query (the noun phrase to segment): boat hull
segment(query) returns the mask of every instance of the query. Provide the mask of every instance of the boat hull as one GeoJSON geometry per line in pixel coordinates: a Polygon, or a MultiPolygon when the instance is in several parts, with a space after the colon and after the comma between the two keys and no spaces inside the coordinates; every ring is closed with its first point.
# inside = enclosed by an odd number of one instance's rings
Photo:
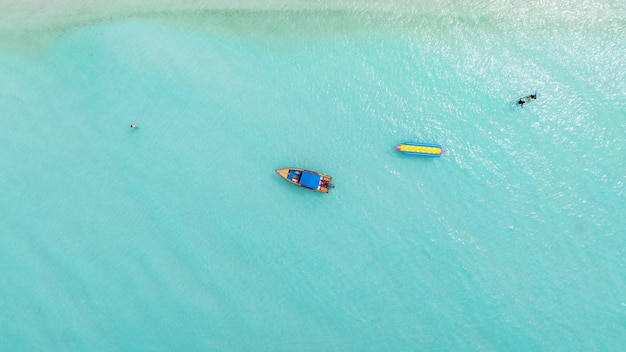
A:
{"type": "Polygon", "coordinates": [[[300,168],[283,168],[275,170],[275,172],[288,182],[303,188],[323,193],[328,193],[330,188],[332,188],[331,182],[332,178],[331,176],[300,168]]]}
{"type": "Polygon", "coordinates": [[[439,157],[446,151],[443,150],[441,145],[437,144],[416,142],[405,142],[396,146],[397,150],[404,154],[431,157],[439,157]]]}

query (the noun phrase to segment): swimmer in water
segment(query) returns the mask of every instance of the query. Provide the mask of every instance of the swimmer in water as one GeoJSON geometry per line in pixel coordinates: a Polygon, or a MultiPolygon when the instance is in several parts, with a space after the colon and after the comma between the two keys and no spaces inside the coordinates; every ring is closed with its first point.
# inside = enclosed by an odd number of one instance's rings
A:
{"type": "Polygon", "coordinates": [[[136,129],[139,127],[136,125],[132,124],[131,123],[130,128],[136,129]]]}

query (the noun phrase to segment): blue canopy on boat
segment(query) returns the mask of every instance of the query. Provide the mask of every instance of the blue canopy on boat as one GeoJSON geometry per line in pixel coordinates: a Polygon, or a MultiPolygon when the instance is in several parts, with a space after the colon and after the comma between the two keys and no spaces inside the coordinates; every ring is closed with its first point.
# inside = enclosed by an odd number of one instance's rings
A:
{"type": "Polygon", "coordinates": [[[300,180],[300,184],[305,187],[313,189],[317,189],[320,183],[320,181],[322,177],[320,175],[306,171],[304,171],[301,176],[300,180]]]}

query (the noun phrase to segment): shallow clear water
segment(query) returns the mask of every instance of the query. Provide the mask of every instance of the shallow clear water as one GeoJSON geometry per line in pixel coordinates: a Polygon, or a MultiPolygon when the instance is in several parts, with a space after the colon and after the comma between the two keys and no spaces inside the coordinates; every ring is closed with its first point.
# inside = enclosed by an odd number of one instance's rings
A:
{"type": "Polygon", "coordinates": [[[600,9],[606,24],[580,23],[580,15],[555,21],[549,14],[508,13],[494,5],[465,13],[413,14],[346,11],[213,11],[163,14],[94,23],[62,30],[55,39],[32,49],[6,44],[0,52],[0,306],[0,346],[9,350],[212,350],[245,351],[583,350],[618,351],[626,342],[625,197],[626,39],[623,12],[600,9]],[[336,188],[325,196],[289,185],[274,173],[275,168],[297,166],[333,175],[336,188]],[[441,143],[447,152],[439,159],[408,157],[393,148],[403,140],[441,143]],[[517,97],[536,91],[540,98],[523,109],[511,107],[517,97]]]}

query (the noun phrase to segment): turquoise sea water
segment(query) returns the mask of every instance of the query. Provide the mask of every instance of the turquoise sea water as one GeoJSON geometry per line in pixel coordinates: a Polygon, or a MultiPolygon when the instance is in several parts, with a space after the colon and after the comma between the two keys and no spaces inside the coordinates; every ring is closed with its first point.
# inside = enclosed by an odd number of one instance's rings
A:
{"type": "Polygon", "coordinates": [[[600,18],[575,11],[558,18],[526,11],[514,14],[478,7],[466,13],[382,13],[366,11],[216,11],[162,13],[61,27],[39,29],[50,38],[40,42],[38,32],[2,32],[0,51],[0,349],[10,351],[58,350],[273,351],[621,351],[626,345],[626,149],[626,11],[618,3],[604,8],[611,16],[600,18]],[[336,187],[327,196],[290,185],[273,172],[290,165],[332,174],[336,187]],[[440,159],[408,157],[393,148],[402,141],[440,142],[447,151],[440,159]],[[512,108],[513,100],[536,90],[540,98],[523,109],[512,108]]]}

